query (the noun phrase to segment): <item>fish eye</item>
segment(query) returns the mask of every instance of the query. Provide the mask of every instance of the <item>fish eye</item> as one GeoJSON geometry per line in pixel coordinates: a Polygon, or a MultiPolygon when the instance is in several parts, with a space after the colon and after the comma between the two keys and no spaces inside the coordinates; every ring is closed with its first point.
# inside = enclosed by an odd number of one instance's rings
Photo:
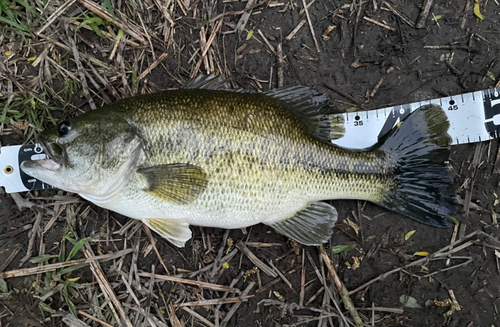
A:
{"type": "Polygon", "coordinates": [[[58,134],[62,137],[66,136],[70,131],[71,129],[71,123],[68,121],[64,121],[59,125],[58,134]]]}

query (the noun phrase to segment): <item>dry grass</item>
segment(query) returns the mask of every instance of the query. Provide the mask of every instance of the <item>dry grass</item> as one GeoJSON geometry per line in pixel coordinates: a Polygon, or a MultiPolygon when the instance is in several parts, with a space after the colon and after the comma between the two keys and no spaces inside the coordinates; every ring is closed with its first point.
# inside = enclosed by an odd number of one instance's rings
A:
{"type": "MultiPolygon", "coordinates": [[[[294,243],[283,256],[266,262],[253,253],[281,244],[249,242],[243,239],[235,241],[209,235],[202,230],[202,241],[193,242],[191,257],[185,258],[186,252],[172,248],[141,224],[115,219],[112,214],[94,208],[61,191],[49,198],[31,197],[37,206],[32,209],[33,223],[10,233],[9,238],[30,228],[28,251],[17,248],[0,269],[0,279],[28,276],[25,288],[15,290],[1,280],[1,301],[9,301],[15,294],[24,292],[30,296],[36,312],[31,318],[40,325],[59,326],[64,323],[73,326],[226,326],[237,311],[257,294],[270,294],[261,303],[293,317],[288,326],[298,326],[313,323],[347,326],[368,324],[383,320],[384,314],[402,313],[401,309],[373,307],[370,316],[359,313],[349,300],[350,294],[334,272],[340,258],[330,250],[312,255],[294,243]],[[300,287],[295,297],[283,298],[275,286],[292,288],[288,278],[299,275],[300,287]],[[19,253],[29,260],[22,269],[2,272],[19,253]],[[298,259],[291,269],[278,268],[281,259],[295,252],[298,259]],[[237,262],[247,260],[257,267],[245,272],[237,262]],[[163,261],[173,258],[177,263],[185,261],[187,270],[163,261]],[[56,224],[61,232],[58,239],[50,232],[56,224]],[[89,226],[97,219],[102,223],[98,226],[89,226]],[[56,246],[48,245],[47,239],[54,241],[56,246]],[[310,290],[316,281],[316,290],[310,290]]],[[[274,75],[278,76],[276,85],[282,85],[285,60],[280,40],[270,39],[259,29],[255,34],[248,22],[250,16],[268,10],[303,10],[302,19],[295,29],[282,32],[289,41],[298,32],[311,33],[311,47],[320,51],[305,0],[295,6],[289,1],[252,1],[232,7],[234,1],[164,0],[126,0],[122,1],[62,0],[43,1],[39,0],[3,0],[0,18],[0,110],[0,129],[4,144],[28,142],[47,125],[125,97],[181,86],[188,78],[203,73],[219,73],[228,78],[233,74],[227,62],[227,53],[232,52],[237,61],[243,49],[226,49],[224,36],[233,33],[266,45],[270,56],[277,57],[278,65],[266,81],[244,71],[236,72],[248,80],[248,86],[260,90],[273,86],[274,75]]],[[[460,267],[460,263],[447,268],[439,268],[424,275],[410,272],[409,268],[440,258],[464,261],[471,257],[452,256],[474,244],[475,233],[459,239],[451,246],[389,272],[401,272],[421,278],[443,271],[460,267]]],[[[344,15],[355,17],[358,10],[356,1],[343,7],[344,15]]],[[[15,312],[7,309],[0,318],[12,323],[15,312]]],[[[356,289],[360,291],[389,274],[385,274],[356,289]]],[[[499,248],[492,240],[485,239],[477,242],[499,248]]],[[[367,20],[386,29],[393,28],[372,19],[367,20]]],[[[349,100],[359,105],[358,99],[346,94],[349,100]]]]}

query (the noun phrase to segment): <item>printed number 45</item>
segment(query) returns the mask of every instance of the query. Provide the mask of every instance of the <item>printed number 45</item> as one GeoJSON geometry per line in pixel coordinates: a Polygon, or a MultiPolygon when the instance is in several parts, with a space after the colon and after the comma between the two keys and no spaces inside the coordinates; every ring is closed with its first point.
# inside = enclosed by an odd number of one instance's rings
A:
{"type": "Polygon", "coordinates": [[[450,105],[448,109],[449,110],[458,110],[458,105],[454,104],[456,105],[450,105]]]}

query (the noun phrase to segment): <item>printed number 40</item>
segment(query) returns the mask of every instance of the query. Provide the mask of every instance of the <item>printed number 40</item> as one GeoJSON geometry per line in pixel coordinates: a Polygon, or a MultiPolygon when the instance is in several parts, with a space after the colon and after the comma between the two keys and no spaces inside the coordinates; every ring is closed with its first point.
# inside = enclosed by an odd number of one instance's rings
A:
{"type": "Polygon", "coordinates": [[[450,105],[448,109],[449,110],[458,110],[458,105],[450,105]]]}

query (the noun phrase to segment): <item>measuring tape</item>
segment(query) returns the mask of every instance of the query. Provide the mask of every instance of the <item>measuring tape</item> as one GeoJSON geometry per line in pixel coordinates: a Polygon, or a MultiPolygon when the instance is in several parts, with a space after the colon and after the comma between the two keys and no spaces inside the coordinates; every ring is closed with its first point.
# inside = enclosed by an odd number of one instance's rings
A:
{"type": "MultiPolygon", "coordinates": [[[[452,144],[464,144],[485,141],[498,138],[500,134],[500,88],[492,89],[408,104],[374,110],[353,112],[344,114],[345,127],[346,133],[342,138],[332,141],[336,146],[356,150],[367,149],[374,145],[401,121],[414,111],[423,106],[430,104],[438,105],[444,109],[450,123],[448,132],[452,139],[452,144]]],[[[3,169],[0,174],[0,186],[4,187],[7,193],[46,189],[53,187],[22,172],[19,165],[24,161],[29,160],[45,159],[46,156],[41,146],[37,144],[18,146],[5,146],[0,149],[0,165],[3,169]]]]}

